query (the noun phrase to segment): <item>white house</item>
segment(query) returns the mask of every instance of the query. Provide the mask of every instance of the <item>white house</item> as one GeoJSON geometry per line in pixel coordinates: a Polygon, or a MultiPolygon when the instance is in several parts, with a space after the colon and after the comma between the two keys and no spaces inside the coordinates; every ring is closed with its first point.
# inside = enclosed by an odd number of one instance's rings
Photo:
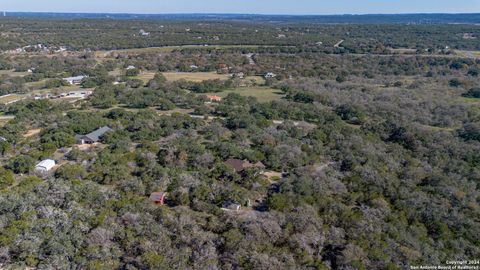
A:
{"type": "Polygon", "coordinates": [[[36,172],[45,173],[50,171],[54,168],[56,164],[54,160],[50,159],[48,159],[42,161],[36,165],[35,170],[36,172]]]}
{"type": "Polygon", "coordinates": [[[84,78],[88,77],[86,76],[80,75],[82,76],[79,76],[63,78],[63,80],[67,81],[68,83],[72,85],[76,84],[80,84],[84,78]]]}
{"type": "Polygon", "coordinates": [[[68,97],[79,98],[84,98],[89,96],[93,94],[93,92],[91,91],[72,91],[67,94],[68,97]]]}
{"type": "Polygon", "coordinates": [[[126,68],[127,70],[136,69],[136,67],[132,65],[130,65],[126,68]]]}

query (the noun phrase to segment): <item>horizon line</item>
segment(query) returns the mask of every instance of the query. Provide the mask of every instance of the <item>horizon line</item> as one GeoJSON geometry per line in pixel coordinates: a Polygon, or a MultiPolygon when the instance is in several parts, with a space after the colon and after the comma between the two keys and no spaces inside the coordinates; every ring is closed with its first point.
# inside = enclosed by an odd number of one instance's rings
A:
{"type": "Polygon", "coordinates": [[[309,14],[299,14],[277,13],[218,13],[196,12],[191,12],[183,13],[179,12],[163,13],[140,13],[118,12],[84,12],[62,11],[11,11],[5,10],[0,12],[22,14],[22,13],[57,14],[78,14],[107,15],[135,15],[150,16],[173,15],[202,15],[206,16],[211,15],[237,15],[260,16],[328,16],[356,16],[389,15],[393,16],[398,15],[475,15],[480,14],[480,12],[417,12],[395,13],[341,13],[309,14]]]}

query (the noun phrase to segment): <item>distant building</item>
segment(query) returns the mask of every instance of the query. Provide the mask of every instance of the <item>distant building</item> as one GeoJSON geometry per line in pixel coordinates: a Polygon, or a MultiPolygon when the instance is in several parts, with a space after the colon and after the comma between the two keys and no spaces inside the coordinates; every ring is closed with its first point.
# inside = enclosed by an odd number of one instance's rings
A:
{"type": "Polygon", "coordinates": [[[101,137],[108,132],[112,131],[113,130],[106,126],[98,129],[93,132],[86,135],[80,135],[78,133],[75,137],[76,143],[81,145],[86,144],[93,144],[99,142],[101,137]]]}
{"type": "Polygon", "coordinates": [[[241,209],[241,205],[236,203],[235,203],[228,202],[223,204],[222,209],[228,211],[240,211],[241,209]]]}
{"type": "Polygon", "coordinates": [[[262,162],[258,162],[254,164],[250,163],[249,161],[237,159],[228,159],[225,163],[226,165],[231,167],[237,172],[241,172],[249,168],[256,168],[260,170],[264,170],[266,168],[264,164],[262,162]]]}
{"type": "Polygon", "coordinates": [[[67,48],[65,46],[61,46],[59,47],[57,48],[59,49],[53,50],[57,53],[59,53],[67,51],[67,48]]]}
{"type": "Polygon", "coordinates": [[[85,98],[93,94],[93,92],[91,91],[73,91],[66,93],[67,94],[63,97],[72,98],[85,98]]]}
{"type": "Polygon", "coordinates": [[[132,65],[130,65],[126,68],[127,70],[136,69],[136,67],[132,65]]]}
{"type": "Polygon", "coordinates": [[[67,81],[69,84],[73,85],[77,85],[81,83],[83,79],[87,77],[88,76],[84,76],[82,75],[80,76],[79,76],[63,78],[63,80],[67,81]]]}
{"type": "Polygon", "coordinates": [[[51,171],[55,166],[56,165],[55,161],[51,159],[46,159],[48,160],[44,160],[37,164],[35,168],[35,171],[41,173],[45,173],[51,171]]]}
{"type": "Polygon", "coordinates": [[[198,69],[198,66],[196,65],[190,65],[190,69],[198,69]]]}
{"type": "Polygon", "coordinates": [[[144,31],[146,30],[141,29],[139,32],[141,36],[149,36],[150,34],[151,33],[144,31]]]}
{"type": "Polygon", "coordinates": [[[268,79],[269,78],[275,78],[277,75],[275,73],[269,72],[267,73],[266,73],[264,77],[268,79]]]}
{"type": "Polygon", "coordinates": [[[244,79],[245,75],[244,72],[237,72],[239,73],[234,73],[233,76],[235,78],[244,79]]]}
{"type": "Polygon", "coordinates": [[[152,202],[158,205],[165,205],[166,193],[160,192],[155,192],[151,194],[149,198],[152,202]]]}
{"type": "Polygon", "coordinates": [[[463,39],[476,39],[476,36],[472,33],[464,33],[463,35],[463,39]]]}
{"type": "Polygon", "coordinates": [[[214,95],[207,95],[207,99],[211,102],[218,102],[222,101],[222,97],[214,95]]]}

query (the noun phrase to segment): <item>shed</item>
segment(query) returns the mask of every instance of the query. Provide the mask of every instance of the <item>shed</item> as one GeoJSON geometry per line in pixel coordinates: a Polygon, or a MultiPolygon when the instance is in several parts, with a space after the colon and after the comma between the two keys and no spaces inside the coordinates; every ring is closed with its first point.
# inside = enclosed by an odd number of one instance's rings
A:
{"type": "Polygon", "coordinates": [[[42,161],[36,165],[35,170],[36,172],[40,172],[45,173],[51,170],[55,167],[56,163],[54,160],[50,159],[47,159],[42,161]]]}
{"type": "Polygon", "coordinates": [[[152,202],[158,205],[165,205],[166,193],[162,192],[155,192],[151,194],[149,198],[152,202]]]}

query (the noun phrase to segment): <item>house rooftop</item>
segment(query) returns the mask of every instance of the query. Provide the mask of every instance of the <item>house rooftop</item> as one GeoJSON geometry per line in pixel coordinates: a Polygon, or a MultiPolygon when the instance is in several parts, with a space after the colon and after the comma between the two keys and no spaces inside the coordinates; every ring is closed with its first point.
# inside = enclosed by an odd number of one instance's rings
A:
{"type": "Polygon", "coordinates": [[[106,133],[112,130],[112,129],[108,128],[110,127],[105,126],[96,130],[91,133],[87,134],[86,136],[95,141],[98,141],[102,135],[103,136],[106,133]]]}
{"type": "Polygon", "coordinates": [[[102,136],[106,133],[110,131],[112,131],[112,129],[107,126],[104,126],[86,135],[77,135],[75,136],[77,140],[80,139],[85,138],[85,137],[89,139],[94,142],[98,142],[102,136]]]}
{"type": "Polygon", "coordinates": [[[54,167],[55,167],[56,163],[54,160],[50,159],[47,159],[42,161],[35,166],[36,170],[40,170],[49,171],[54,167]]]}
{"type": "Polygon", "coordinates": [[[63,80],[72,81],[81,80],[87,76],[79,75],[81,76],[77,76],[71,77],[63,78],[63,80]]]}

